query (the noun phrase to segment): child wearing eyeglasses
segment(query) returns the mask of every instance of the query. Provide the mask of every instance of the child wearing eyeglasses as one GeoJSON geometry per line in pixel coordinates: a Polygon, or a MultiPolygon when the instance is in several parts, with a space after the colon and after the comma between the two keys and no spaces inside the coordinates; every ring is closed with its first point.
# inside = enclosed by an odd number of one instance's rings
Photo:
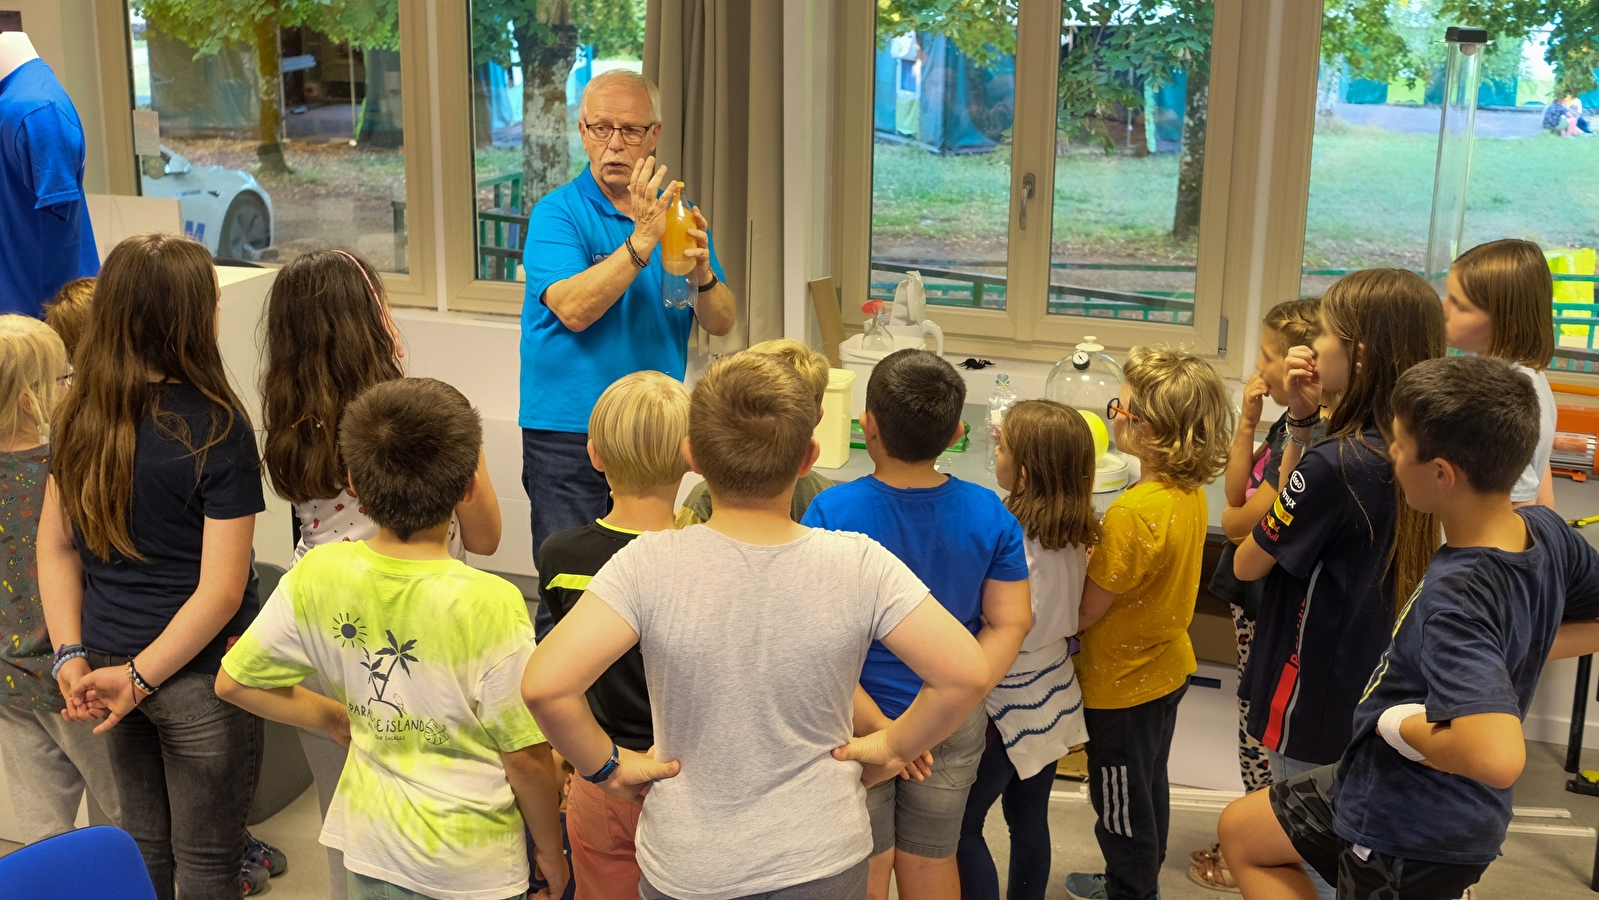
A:
{"type": "Polygon", "coordinates": [[[1197,663],[1188,633],[1198,589],[1209,513],[1202,486],[1224,471],[1232,433],[1233,410],[1227,390],[1211,365],[1195,354],[1167,348],[1141,347],[1131,350],[1120,395],[1109,409],[1117,448],[1141,462],[1141,477],[1110,506],[1102,520],[1102,540],[1090,561],[1080,606],[1081,652],[1076,663],[1084,699],[1090,796],[1097,817],[1095,833],[1107,865],[1103,873],[1071,873],[1066,881],[1069,895],[1085,900],[1156,897],[1169,826],[1169,787],[1166,770],[1179,705],[1197,663]]]}

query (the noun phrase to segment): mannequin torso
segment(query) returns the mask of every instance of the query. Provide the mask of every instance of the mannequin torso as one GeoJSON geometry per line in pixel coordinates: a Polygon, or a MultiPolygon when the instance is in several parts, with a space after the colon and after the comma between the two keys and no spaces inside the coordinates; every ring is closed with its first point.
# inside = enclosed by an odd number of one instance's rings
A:
{"type": "Polygon", "coordinates": [[[5,32],[0,34],[0,79],[4,79],[26,62],[39,57],[25,32],[5,32]]]}

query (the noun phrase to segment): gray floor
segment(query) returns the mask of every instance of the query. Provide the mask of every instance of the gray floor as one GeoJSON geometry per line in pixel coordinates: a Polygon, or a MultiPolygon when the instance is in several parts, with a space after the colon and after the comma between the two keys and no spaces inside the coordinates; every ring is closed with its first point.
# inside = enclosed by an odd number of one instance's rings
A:
{"type": "MultiPolygon", "coordinates": [[[[1594,840],[1573,837],[1511,834],[1505,844],[1505,856],[1490,868],[1476,895],[1480,898],[1580,898],[1592,896],[1586,887],[1594,852],[1594,840]]],[[[258,836],[282,848],[291,860],[290,871],[272,881],[264,896],[276,900],[322,900],[328,896],[325,857],[316,840],[320,825],[314,791],[309,791],[276,816],[252,830],[258,836]]],[[[1099,869],[1102,862],[1092,834],[1092,814],[1086,802],[1068,799],[1077,792],[1077,783],[1059,780],[1051,815],[1055,867],[1048,896],[1051,900],[1067,897],[1062,882],[1067,871],[1099,869]]],[[[1563,747],[1529,742],[1528,766],[1515,792],[1518,806],[1569,808],[1574,818],[1561,824],[1599,827],[1599,797],[1578,796],[1564,791],[1563,747]]],[[[1186,876],[1188,852],[1213,842],[1216,814],[1211,811],[1173,809],[1169,854],[1161,890],[1166,900],[1210,900],[1222,896],[1191,883],[1186,876]]],[[[1006,855],[1004,824],[996,808],[988,824],[989,840],[1003,874],[1006,855]]],[[[1599,765],[1599,751],[1589,753],[1588,765],[1599,765]]],[[[0,842],[0,856],[16,847],[0,842]]]]}

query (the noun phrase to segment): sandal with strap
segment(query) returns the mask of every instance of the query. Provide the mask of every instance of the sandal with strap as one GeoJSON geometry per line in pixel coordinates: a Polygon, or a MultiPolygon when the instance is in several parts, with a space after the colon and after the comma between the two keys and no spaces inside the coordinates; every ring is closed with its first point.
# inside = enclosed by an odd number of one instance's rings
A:
{"type": "Polygon", "coordinates": [[[1197,866],[1204,866],[1210,861],[1221,859],[1221,850],[1219,842],[1205,849],[1197,850],[1191,853],[1191,860],[1197,866]]]}
{"type": "Polygon", "coordinates": [[[1191,881],[1205,888],[1223,892],[1242,893],[1233,879],[1224,859],[1218,849],[1213,859],[1208,857],[1202,862],[1197,862],[1188,869],[1188,876],[1191,881]]]}

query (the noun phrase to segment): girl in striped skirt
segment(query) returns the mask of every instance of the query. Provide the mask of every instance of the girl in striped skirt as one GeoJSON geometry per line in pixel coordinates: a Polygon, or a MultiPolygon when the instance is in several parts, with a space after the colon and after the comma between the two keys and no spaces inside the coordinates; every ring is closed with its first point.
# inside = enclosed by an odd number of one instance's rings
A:
{"type": "Polygon", "coordinates": [[[988,743],[968,799],[957,856],[964,895],[972,900],[999,900],[997,871],[983,836],[983,824],[993,803],[1000,797],[1011,838],[1008,895],[1012,900],[1043,899],[1050,869],[1049,800],[1058,759],[1086,739],[1082,697],[1069,652],[1070,637],[1078,631],[1079,608],[1090,549],[1100,540],[1100,528],[1091,500],[1096,456],[1092,435],[1081,413],[1053,401],[1033,400],[1015,404],[1004,417],[996,457],[996,475],[1001,487],[1010,492],[1006,504],[1024,528],[1034,623],[1011,670],[987,697],[988,743]]]}

